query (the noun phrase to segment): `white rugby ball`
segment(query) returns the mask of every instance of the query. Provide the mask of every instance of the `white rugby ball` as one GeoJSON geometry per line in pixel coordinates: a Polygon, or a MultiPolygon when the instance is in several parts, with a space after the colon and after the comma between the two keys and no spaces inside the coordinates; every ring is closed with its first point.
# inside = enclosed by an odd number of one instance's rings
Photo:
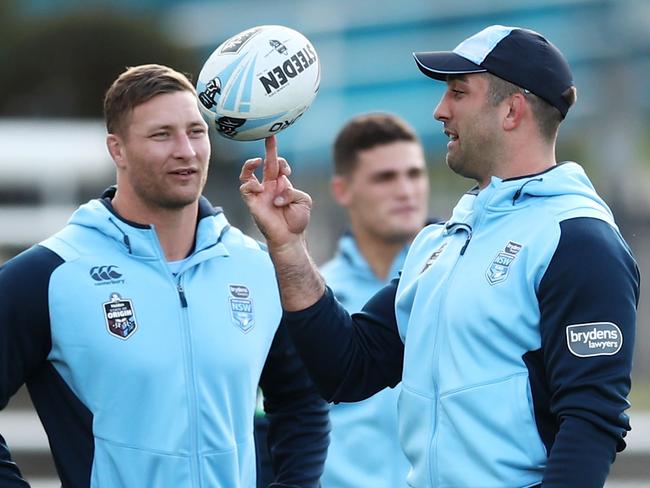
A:
{"type": "Polygon", "coordinates": [[[225,41],[210,55],[201,70],[197,82],[197,90],[201,112],[210,126],[227,138],[244,141],[261,139],[277,133],[293,124],[310,106],[318,92],[320,81],[320,62],[314,47],[305,36],[294,30],[280,25],[263,25],[246,30],[225,41]]]}

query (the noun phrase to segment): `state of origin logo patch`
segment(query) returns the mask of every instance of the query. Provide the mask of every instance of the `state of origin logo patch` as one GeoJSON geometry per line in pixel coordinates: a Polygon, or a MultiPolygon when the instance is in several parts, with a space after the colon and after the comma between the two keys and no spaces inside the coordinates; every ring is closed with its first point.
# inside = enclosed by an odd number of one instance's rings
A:
{"type": "Polygon", "coordinates": [[[109,301],[103,304],[103,309],[108,331],[112,335],[121,339],[125,340],[129,338],[137,328],[137,324],[133,307],[131,300],[122,298],[118,293],[111,293],[109,301]]]}

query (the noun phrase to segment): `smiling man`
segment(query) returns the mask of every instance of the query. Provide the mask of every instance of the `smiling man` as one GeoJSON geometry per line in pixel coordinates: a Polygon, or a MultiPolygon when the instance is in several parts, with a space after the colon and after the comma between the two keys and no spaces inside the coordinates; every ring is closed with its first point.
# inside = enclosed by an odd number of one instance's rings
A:
{"type": "MultiPolygon", "coordinates": [[[[230,226],[222,212],[201,196],[207,178],[210,149],[207,127],[198,110],[195,89],[184,75],[161,65],[141,65],[123,72],[107,91],[104,105],[107,130],[107,146],[117,168],[117,186],[79,208],[63,230],[6,263],[0,270],[0,408],[25,383],[44,426],[63,487],[251,487],[255,485],[255,452],[252,431],[258,381],[265,394],[276,487],[317,487],[328,444],[327,406],[317,393],[280,322],[282,313],[270,257],[257,242],[230,226]]],[[[27,487],[0,436],[0,486],[27,487]]]]}
{"type": "Polygon", "coordinates": [[[453,172],[476,181],[476,187],[461,197],[448,223],[425,227],[413,241],[400,276],[371,298],[360,313],[350,316],[337,302],[309,258],[303,233],[309,220],[311,197],[291,186],[286,167],[278,160],[274,139],[268,140],[263,181],[258,181],[253,172],[262,159],[247,160],[241,172],[241,192],[261,230],[265,233],[280,286],[285,318],[297,348],[324,396],[334,402],[358,401],[402,381],[399,410],[401,444],[412,466],[406,482],[412,487],[491,487],[602,488],[617,452],[625,447],[624,435],[630,428],[627,414],[639,288],[639,271],[609,209],[578,163],[556,163],[555,149],[558,129],[577,97],[570,67],[561,52],[540,34],[527,29],[493,25],[461,42],[454,50],[415,53],[416,62],[423,73],[448,85],[433,114],[448,135],[447,162],[453,172]]]}

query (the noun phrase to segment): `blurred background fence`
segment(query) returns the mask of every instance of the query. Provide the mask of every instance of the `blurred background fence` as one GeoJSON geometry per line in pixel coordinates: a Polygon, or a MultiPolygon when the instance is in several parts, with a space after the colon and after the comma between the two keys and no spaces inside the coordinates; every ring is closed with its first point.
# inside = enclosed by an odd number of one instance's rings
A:
{"type": "MultiPolygon", "coordinates": [[[[420,75],[411,56],[411,51],[449,49],[469,35],[492,23],[523,26],[542,32],[566,54],[573,68],[579,93],[578,103],[562,127],[557,158],[581,162],[613,209],[622,230],[637,257],[642,273],[650,268],[650,110],[650,3],[646,0],[404,0],[396,1],[224,0],[0,0],[0,263],[60,228],[78,204],[96,196],[114,180],[114,169],[104,145],[105,132],[101,120],[102,96],[107,87],[126,66],[154,62],[168,64],[195,77],[211,51],[225,39],[256,24],[282,24],[301,31],[312,41],[322,60],[322,81],[319,96],[299,122],[279,135],[280,152],[293,164],[295,184],[313,195],[316,204],[308,240],[318,263],[328,258],[344,225],[343,215],[329,199],[330,147],[337,130],[351,115],[367,111],[391,111],[413,123],[425,145],[432,186],[431,214],[444,218],[472,182],[453,175],[444,164],[445,141],[440,124],[432,120],[432,112],[445,87],[420,75]]],[[[632,423],[636,428],[633,449],[621,456],[614,469],[613,483],[630,487],[650,480],[650,446],[640,439],[650,437],[650,427],[644,412],[650,410],[650,347],[648,287],[642,285],[634,375],[632,423]]],[[[238,194],[238,174],[242,160],[262,154],[263,142],[233,142],[214,136],[211,174],[205,193],[214,204],[222,206],[233,224],[257,236],[238,194]]],[[[21,392],[0,415],[0,432],[11,431],[7,438],[36,486],[49,486],[52,469],[38,425],[34,426],[28,398],[21,392]]]]}

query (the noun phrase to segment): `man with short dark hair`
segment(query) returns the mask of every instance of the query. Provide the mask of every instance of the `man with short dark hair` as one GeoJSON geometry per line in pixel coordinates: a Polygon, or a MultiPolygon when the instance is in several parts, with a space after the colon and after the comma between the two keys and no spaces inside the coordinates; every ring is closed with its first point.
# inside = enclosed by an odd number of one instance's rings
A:
{"type": "MultiPolygon", "coordinates": [[[[280,321],[282,312],[272,265],[264,247],[229,224],[220,208],[214,208],[201,194],[207,178],[210,149],[207,125],[199,113],[195,89],[184,75],[162,65],[142,65],[125,70],[110,87],[105,98],[108,149],[117,169],[117,186],[78,208],[64,229],[0,267],[0,408],[25,383],[48,436],[59,477],[65,488],[108,487],[251,487],[255,485],[255,454],[252,430],[258,381],[265,394],[277,487],[317,487],[328,444],[327,407],[309,378],[280,321]]],[[[0,485],[7,488],[28,486],[0,436],[0,485]]]]}
{"type": "MultiPolygon", "coordinates": [[[[415,132],[404,120],[390,113],[368,113],[354,117],[344,125],[336,137],[333,148],[334,172],[331,183],[332,196],[345,209],[350,223],[350,230],[340,238],[336,255],[319,269],[340,303],[351,313],[360,311],[364,303],[398,274],[404,264],[409,244],[426,223],[428,183],[423,149],[415,132]]],[[[359,487],[394,488],[405,485],[409,464],[399,445],[397,409],[400,388],[384,390],[361,402],[332,405],[330,410],[331,440],[322,480],[323,488],[355,488],[359,487]]]]}
{"type": "Polygon", "coordinates": [[[370,299],[361,313],[350,317],[336,301],[311,262],[304,241],[312,199],[290,185],[286,163],[278,158],[274,139],[268,139],[263,183],[252,172],[263,162],[258,158],[243,164],[241,192],[267,241],[278,279],[285,316],[292,338],[323,395],[331,401],[357,401],[402,380],[399,408],[401,444],[412,466],[407,481],[413,487],[602,487],[617,452],[626,447],[623,437],[630,428],[627,414],[639,289],[639,271],[607,205],[597,194],[582,168],[574,162],[555,163],[556,128],[576,99],[572,73],[561,51],[539,34],[527,29],[492,25],[462,42],[452,51],[414,53],[419,68],[427,75],[448,85],[434,113],[448,137],[446,164],[457,174],[477,181],[477,186],[461,198],[447,223],[425,227],[412,243],[401,276],[370,299]],[[515,85],[519,89],[494,98],[494,77],[515,85]]]}

